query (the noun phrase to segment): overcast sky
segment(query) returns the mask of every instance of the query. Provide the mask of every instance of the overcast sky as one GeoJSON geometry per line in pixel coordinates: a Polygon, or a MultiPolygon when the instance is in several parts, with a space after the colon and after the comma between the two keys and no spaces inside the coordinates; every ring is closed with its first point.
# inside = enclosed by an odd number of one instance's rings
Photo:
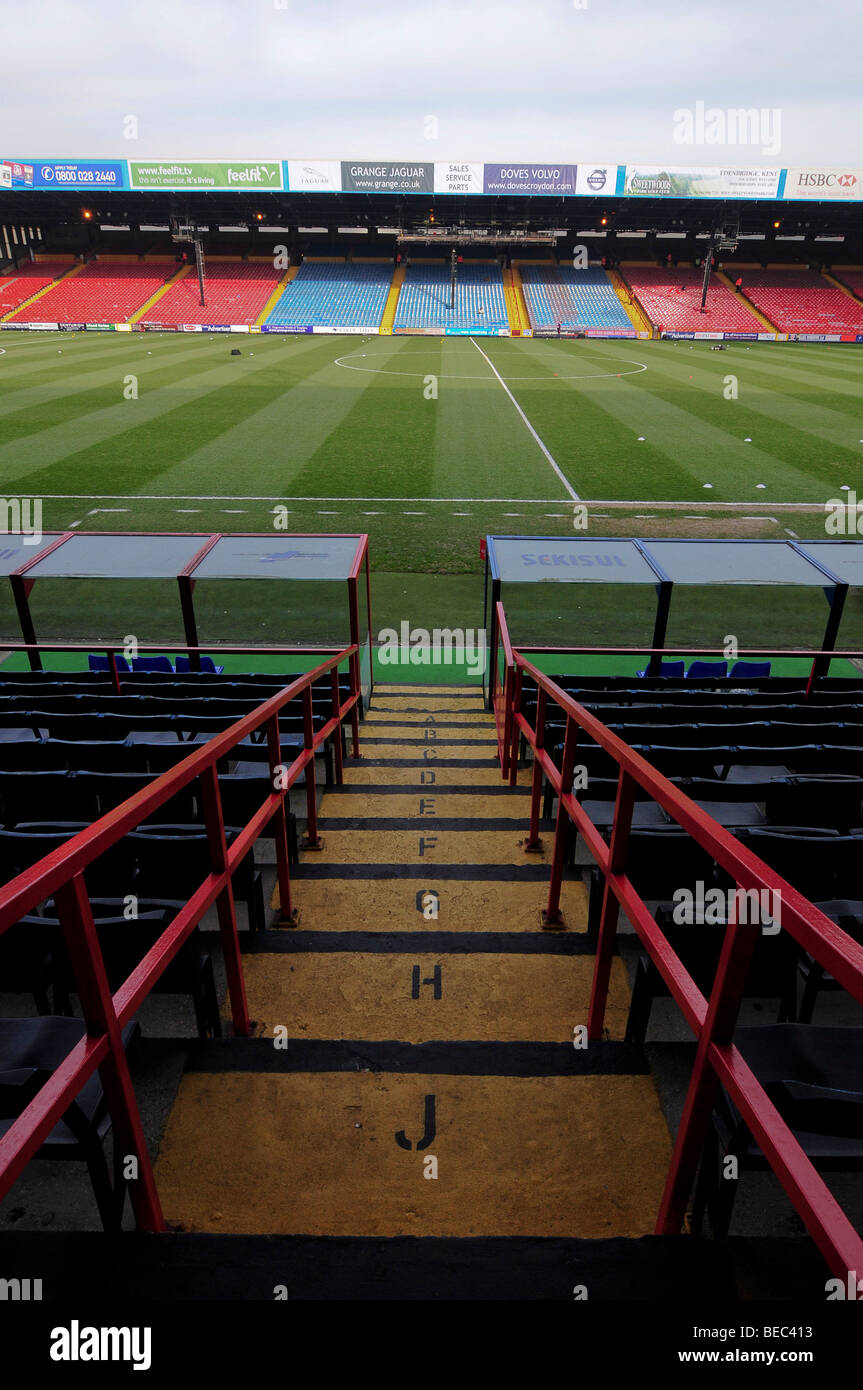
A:
{"type": "Polygon", "coordinates": [[[0,0],[3,57],[0,84],[0,157],[63,156],[402,159],[769,165],[863,165],[863,3],[859,0],[657,0],[465,0],[461,3],[366,0],[58,0],[0,0]],[[758,108],[767,114],[768,144],[679,144],[675,139],[675,110],[758,108]],[[137,118],[138,139],[124,138],[128,115],[137,118]]]}

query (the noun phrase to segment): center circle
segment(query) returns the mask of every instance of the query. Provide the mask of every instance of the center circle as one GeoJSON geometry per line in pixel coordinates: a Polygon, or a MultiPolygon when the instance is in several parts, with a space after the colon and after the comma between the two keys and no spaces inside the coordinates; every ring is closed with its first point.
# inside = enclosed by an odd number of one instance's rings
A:
{"type": "MultiPolygon", "coordinates": [[[[604,379],[633,375],[647,370],[647,365],[632,359],[615,358],[615,361],[628,363],[635,370],[614,372],[599,372],[568,374],[542,375],[538,373],[525,376],[507,376],[495,366],[503,382],[526,382],[604,379]]],[[[334,364],[343,368],[372,374],[391,375],[414,378],[422,378],[431,373],[440,379],[489,381],[495,379],[487,374],[466,374],[437,371],[403,371],[358,365],[342,356],[334,359],[334,364]]],[[[369,359],[379,358],[390,360],[389,354],[362,353],[357,356],[369,359]]],[[[415,351],[400,354],[400,356],[423,355],[415,351]]]]}

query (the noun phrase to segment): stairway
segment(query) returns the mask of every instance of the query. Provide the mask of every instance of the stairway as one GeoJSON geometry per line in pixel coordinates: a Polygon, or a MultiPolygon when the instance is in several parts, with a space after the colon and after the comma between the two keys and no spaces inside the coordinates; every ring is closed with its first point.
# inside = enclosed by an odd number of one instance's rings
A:
{"type": "Polygon", "coordinates": [[[504,293],[511,334],[519,337],[530,329],[530,320],[524,296],[521,279],[517,266],[503,270],[504,293]]]}
{"type": "Polygon", "coordinates": [[[267,300],[262,310],[255,321],[258,326],[265,323],[277,304],[288,284],[292,282],[300,269],[299,265],[291,265],[280,278],[276,287],[267,300]]]}
{"type": "Polygon", "coordinates": [[[0,316],[0,322],[13,321],[18,313],[44,297],[57,288],[60,283],[81,273],[85,268],[84,263],[76,263],[41,289],[37,291],[12,309],[0,316]]]}
{"type": "MultiPolygon", "coordinates": [[[[760,324],[763,330],[774,334],[778,331],[776,325],[760,310],[754,304],[749,297],[744,286],[740,293],[739,297],[746,307],[760,324]]],[[[736,293],[735,283],[727,272],[717,268],[714,272],[715,278],[729,289],[736,293]]]]}
{"type": "Polygon", "coordinates": [[[405,278],[406,270],[404,264],[399,264],[394,271],[378,333],[385,335],[391,335],[400,291],[405,278]]]}
{"type": "Polygon", "coordinates": [[[632,290],[619,271],[613,268],[607,268],[606,273],[617,297],[637,332],[646,333],[650,338],[653,334],[654,326],[632,290]]]}
{"type": "Polygon", "coordinates": [[[644,1051],[622,1043],[629,993],[622,961],[614,960],[605,1038],[584,1048],[573,1046],[573,1029],[585,1021],[593,964],[583,884],[574,876],[563,884],[564,931],[541,930],[552,835],[547,823],[540,855],[523,851],[529,801],[527,769],[514,790],[500,780],[493,720],[477,687],[378,686],[364,724],[361,762],[346,764],[344,785],[326,790],[320,809],[321,851],[304,853],[295,884],[299,926],[247,936],[243,969],[257,1036],[194,1045],[163,1138],[155,1174],[166,1217],[184,1230],[176,1259],[188,1261],[190,1233],[226,1238],[216,1262],[268,1268],[276,1260],[291,1284],[290,1297],[426,1297],[431,1279],[442,1298],[572,1298],[575,1284],[596,1298],[675,1297],[693,1276],[727,1289],[727,1270],[714,1247],[687,1237],[651,1237],[670,1155],[670,1137],[644,1051]]]}

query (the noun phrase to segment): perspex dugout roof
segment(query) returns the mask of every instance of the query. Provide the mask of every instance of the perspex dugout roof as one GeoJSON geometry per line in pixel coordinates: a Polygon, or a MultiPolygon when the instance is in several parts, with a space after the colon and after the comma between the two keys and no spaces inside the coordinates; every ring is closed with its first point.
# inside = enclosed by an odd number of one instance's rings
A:
{"type": "MultiPolygon", "coordinates": [[[[110,580],[174,580],[178,586],[186,642],[193,648],[199,646],[193,600],[194,585],[201,580],[251,579],[343,582],[347,585],[351,643],[362,649],[371,642],[371,621],[367,534],[288,534],[275,530],[270,532],[243,534],[93,532],[70,531],[37,537],[17,533],[7,536],[0,548],[0,574],[9,576],[25,643],[38,645],[28,599],[36,580],[65,579],[110,580]],[[358,578],[365,566],[366,618],[361,635],[359,611],[358,578]]],[[[31,665],[38,670],[42,663],[36,651],[30,653],[31,665]]]]}
{"type": "MultiPolygon", "coordinates": [[[[674,585],[784,586],[811,590],[821,588],[830,606],[821,650],[833,651],[848,589],[863,587],[863,541],[734,540],[668,539],[653,540],[585,537],[487,536],[486,545],[485,619],[491,649],[497,641],[495,609],[504,583],[654,584],[658,595],[652,648],[663,648],[674,585]]],[[[658,653],[650,657],[649,670],[658,674],[661,659],[658,653]]]]}

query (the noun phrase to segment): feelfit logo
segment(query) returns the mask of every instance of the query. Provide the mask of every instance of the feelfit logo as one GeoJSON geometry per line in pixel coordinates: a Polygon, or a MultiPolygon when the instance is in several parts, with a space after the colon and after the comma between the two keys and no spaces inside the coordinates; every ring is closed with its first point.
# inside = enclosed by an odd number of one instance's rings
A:
{"type": "Polygon", "coordinates": [[[108,1327],[81,1326],[78,1320],[72,1320],[69,1327],[55,1327],[51,1332],[50,1358],[55,1361],[132,1361],[134,1371],[150,1369],[152,1357],[152,1332],[150,1328],[108,1327]]]}
{"type": "Polygon", "coordinates": [[[587,177],[587,182],[590,188],[595,191],[600,191],[606,185],[606,174],[605,170],[597,168],[587,177]]]}

